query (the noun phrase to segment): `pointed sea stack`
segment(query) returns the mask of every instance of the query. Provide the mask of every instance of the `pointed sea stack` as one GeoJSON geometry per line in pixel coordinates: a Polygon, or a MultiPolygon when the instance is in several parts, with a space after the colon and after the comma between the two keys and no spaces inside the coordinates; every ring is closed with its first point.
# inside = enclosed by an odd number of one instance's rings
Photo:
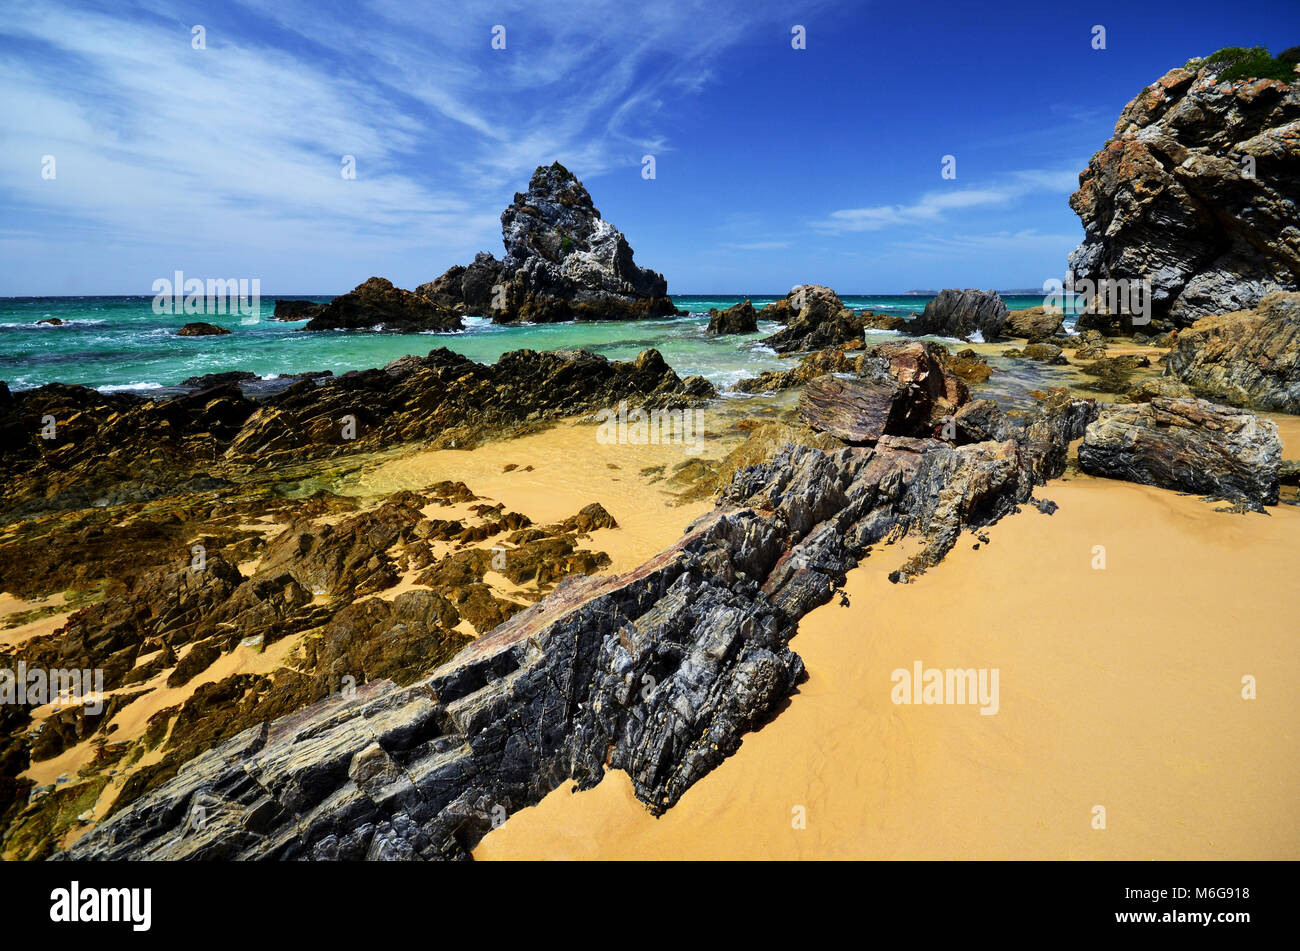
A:
{"type": "Polygon", "coordinates": [[[495,322],[553,322],[571,320],[629,320],[677,314],[662,274],[637,265],[625,236],[602,217],[582,183],[559,162],[536,168],[525,193],[517,193],[501,216],[505,258],[500,263],[490,254],[480,253],[469,267],[454,266],[437,279],[416,288],[416,292],[460,313],[491,315],[495,322]]]}

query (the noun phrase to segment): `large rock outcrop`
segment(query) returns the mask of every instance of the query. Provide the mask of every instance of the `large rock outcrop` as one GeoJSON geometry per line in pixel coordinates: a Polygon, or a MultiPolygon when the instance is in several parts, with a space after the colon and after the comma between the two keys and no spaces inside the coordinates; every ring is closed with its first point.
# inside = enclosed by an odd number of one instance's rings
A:
{"type": "Polygon", "coordinates": [[[816,350],[863,338],[864,317],[845,307],[836,292],[826,286],[813,284],[796,287],[784,298],[768,305],[758,314],[762,320],[776,320],[786,326],[762,341],[779,353],[816,350]]]}
{"type": "Polygon", "coordinates": [[[874,547],[914,529],[925,544],[893,577],[902,582],[938,562],[966,530],[990,523],[1029,501],[1036,485],[1063,472],[1069,441],[1079,437],[1096,411],[1092,402],[1059,398],[1007,426],[1006,439],[958,447],[937,440],[884,436],[873,446],[826,451],[805,446],[790,448],[768,463],[742,467],[723,491],[716,511],[698,520],[678,543],[632,572],[614,577],[571,580],[473,643],[430,675],[404,687],[382,680],[283,718],[256,725],[185,764],[173,777],[100,824],[71,847],[71,859],[459,859],[496,823],[570,780],[585,788],[597,784],[609,768],[627,771],[638,798],[655,814],[672,807],[689,788],[739,747],[743,736],[777,712],[804,672],[789,643],[800,617],[830,599],[847,572],[874,547]]]}
{"type": "Polygon", "coordinates": [[[502,262],[482,252],[469,267],[454,267],[434,281],[419,287],[419,292],[459,313],[490,315],[495,322],[550,322],[572,320],[619,320],[649,318],[676,314],[663,275],[635,264],[632,249],[621,232],[602,217],[582,183],[559,162],[538,167],[532,175],[527,192],[517,193],[501,217],[505,256],[502,262]]]}
{"type": "Polygon", "coordinates": [[[1300,293],[1276,292],[1265,297],[1254,309],[1200,319],[1189,329],[1180,333],[1166,363],[1166,374],[1187,385],[1206,397],[1265,410],[1300,414],[1300,293]]]}
{"type": "Polygon", "coordinates": [[[913,335],[932,335],[969,340],[977,331],[985,342],[993,342],[999,338],[1009,313],[1004,301],[995,291],[971,289],[945,289],[927,303],[922,314],[909,321],[902,330],[913,335]]]}
{"type": "MultiPolygon", "coordinates": [[[[316,311],[302,330],[311,331],[340,329],[349,330],[361,329],[408,333],[431,331],[448,332],[464,329],[459,315],[425,297],[395,286],[385,278],[371,277],[353,290],[336,298],[316,311]]],[[[300,317],[311,312],[299,311],[300,317]]]]}
{"type": "MultiPolygon", "coordinates": [[[[1121,113],[1112,138],[1091,159],[1070,202],[1085,227],[1084,241],[1070,254],[1069,267],[1075,282],[1150,280],[1152,328],[1187,327],[1200,317],[1251,307],[1273,290],[1300,290],[1300,228],[1295,211],[1300,202],[1300,83],[1266,79],[1219,82],[1213,66],[1197,70],[1173,69],[1134,98],[1121,113]]],[[[1096,314],[1083,315],[1078,326],[1133,333],[1131,317],[1105,314],[1104,302],[1096,314]]]]}
{"type": "Polygon", "coordinates": [[[1276,424],[1247,411],[1225,407],[1197,399],[1157,397],[1150,402],[1106,408],[1087,429],[1078,454],[1081,467],[1090,474],[1246,502],[1254,507],[1278,503],[1281,445],[1276,424]]]}

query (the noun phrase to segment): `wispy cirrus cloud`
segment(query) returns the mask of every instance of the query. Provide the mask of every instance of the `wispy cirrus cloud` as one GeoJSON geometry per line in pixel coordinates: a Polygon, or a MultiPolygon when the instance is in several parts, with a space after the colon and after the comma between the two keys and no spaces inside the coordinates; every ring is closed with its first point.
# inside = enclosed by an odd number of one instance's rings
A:
{"type": "MultiPolygon", "coordinates": [[[[0,22],[0,83],[6,91],[0,155],[0,213],[16,231],[41,233],[43,241],[0,237],[10,268],[0,269],[0,293],[18,293],[16,282],[53,254],[72,257],[113,242],[130,287],[185,260],[218,269],[231,259],[271,261],[286,248],[311,248],[330,272],[335,261],[350,275],[428,258],[442,264],[499,241],[499,210],[536,165],[560,158],[584,179],[621,166],[637,168],[642,154],[673,149],[664,121],[708,84],[709,61],[763,21],[764,10],[733,0],[628,6],[619,0],[581,0],[562,9],[509,1],[481,9],[453,1],[421,4],[381,0],[343,7],[300,0],[242,0],[203,8],[170,0],[140,0],[113,5],[67,0],[35,6],[0,22]],[[491,49],[492,29],[505,27],[506,50],[491,49]],[[40,176],[45,154],[58,162],[54,180],[40,176]],[[355,157],[356,178],[340,176],[343,155],[355,157]],[[192,48],[193,26],[204,26],[206,49],[192,48]]],[[[427,280],[432,263],[412,276],[427,280]]]]}
{"type": "Polygon", "coordinates": [[[978,187],[942,189],[925,192],[914,201],[906,204],[890,204],[837,210],[820,219],[810,222],[810,227],[822,233],[834,234],[873,231],[895,226],[938,223],[948,217],[951,213],[980,208],[1004,208],[1034,192],[1057,191],[1066,196],[1077,187],[1077,169],[1050,170],[1027,169],[1000,176],[995,183],[978,187]]]}

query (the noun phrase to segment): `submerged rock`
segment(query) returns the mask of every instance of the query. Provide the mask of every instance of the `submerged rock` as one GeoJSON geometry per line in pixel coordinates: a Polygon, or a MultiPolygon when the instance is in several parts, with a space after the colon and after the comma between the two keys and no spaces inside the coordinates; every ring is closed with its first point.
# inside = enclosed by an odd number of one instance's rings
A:
{"type": "Polygon", "coordinates": [[[1030,343],[1021,349],[1012,349],[1003,352],[1003,356],[1024,359],[1056,365],[1065,365],[1069,362],[1062,356],[1063,348],[1058,345],[1047,343],[1030,343]]]}
{"type": "Polygon", "coordinates": [[[301,330],[316,331],[337,329],[352,330],[360,329],[407,333],[430,331],[443,332],[461,330],[463,325],[459,315],[417,294],[394,286],[388,279],[372,277],[351,291],[322,306],[301,330]]]}
{"type": "MultiPolygon", "coordinates": [[[[1251,307],[1272,290],[1299,290],[1300,235],[1295,210],[1300,203],[1300,78],[1289,83],[1270,79],[1219,82],[1213,65],[1194,71],[1175,68],[1138,94],[1121,113],[1112,138],[1091,159],[1070,202],[1085,227],[1084,241],[1070,254],[1069,265],[1075,281],[1151,281],[1151,327],[1187,326],[1203,316],[1251,307]]],[[[1132,333],[1131,316],[1098,314],[1081,317],[1080,327],[1109,325],[1115,332],[1132,333]]]]}
{"type": "Polygon", "coordinates": [[[177,331],[177,336],[199,336],[226,335],[232,333],[229,329],[205,322],[191,322],[186,324],[177,331]]]}
{"type": "Polygon", "coordinates": [[[1166,366],[1166,373],[1204,395],[1236,404],[1289,413],[1300,413],[1300,293],[1275,293],[1267,296],[1252,310],[1204,318],[1179,334],[1166,366]]]}
{"type": "Polygon", "coordinates": [[[951,337],[967,340],[977,331],[985,342],[993,342],[999,339],[1009,312],[1003,299],[994,291],[969,289],[944,289],[933,299],[927,303],[922,314],[909,321],[903,329],[913,335],[929,335],[951,337]]]}
{"type": "Polygon", "coordinates": [[[1200,399],[1174,399],[1158,397],[1146,403],[1104,409],[1096,421],[1088,427],[1078,453],[1082,470],[1091,474],[1262,505],[1278,503],[1281,444],[1275,423],[1243,410],[1216,405],[1200,399]]]}

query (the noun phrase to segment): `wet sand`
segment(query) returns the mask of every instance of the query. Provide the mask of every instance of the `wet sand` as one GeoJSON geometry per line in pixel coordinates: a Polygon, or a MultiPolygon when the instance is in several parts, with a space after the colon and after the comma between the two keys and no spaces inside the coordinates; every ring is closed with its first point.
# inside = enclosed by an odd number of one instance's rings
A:
{"type": "MultiPolygon", "coordinates": [[[[1300,859],[1300,762],[1294,754],[1300,734],[1300,644],[1295,637],[1294,558],[1300,547],[1300,508],[1282,505],[1263,515],[1225,515],[1197,498],[1137,485],[1073,475],[1040,491],[1061,506],[1050,518],[1030,508],[986,530],[990,542],[974,551],[969,534],[944,562],[910,585],[891,585],[885,576],[906,558],[906,547],[881,548],[847,577],[851,608],[828,604],[805,617],[793,642],[811,674],[787,707],[658,820],[634,799],[627,775],[614,771],[595,789],[573,795],[567,783],[487,836],[474,853],[478,859],[553,858],[909,858],[1300,859]],[[999,668],[999,712],[987,717],[972,705],[894,705],[891,674],[918,661],[927,667],[999,668]],[[1258,699],[1242,699],[1245,675],[1257,677],[1258,699]],[[1105,807],[1106,829],[1093,829],[1096,805],[1105,807]],[[1097,545],[1105,546],[1106,568],[1093,568],[1097,545]],[[791,827],[801,806],[807,828],[791,827]]],[[[1283,435],[1293,456],[1300,428],[1288,417],[1283,435]]]]}

